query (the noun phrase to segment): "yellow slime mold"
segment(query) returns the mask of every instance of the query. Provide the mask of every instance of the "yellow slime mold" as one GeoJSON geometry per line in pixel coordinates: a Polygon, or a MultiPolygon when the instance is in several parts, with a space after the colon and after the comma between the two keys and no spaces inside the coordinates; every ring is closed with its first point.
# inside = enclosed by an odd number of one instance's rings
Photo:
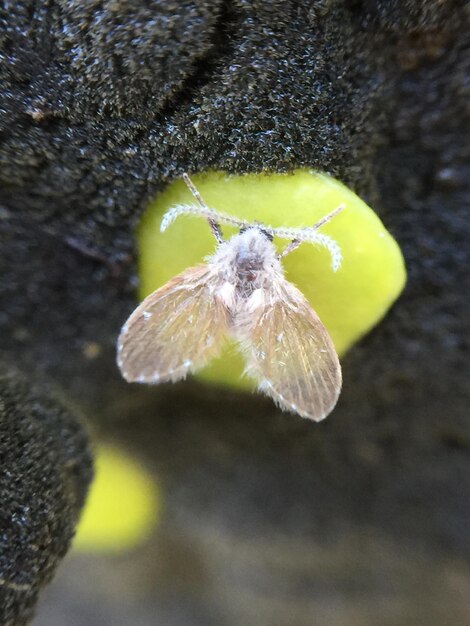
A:
{"type": "Polygon", "coordinates": [[[120,551],[132,548],[147,537],[157,521],[159,510],[159,501],[157,487],[153,481],[135,462],[115,448],[104,446],[98,450],[95,465],[95,476],[87,502],[73,544],[74,549],[78,551],[120,551]]]}

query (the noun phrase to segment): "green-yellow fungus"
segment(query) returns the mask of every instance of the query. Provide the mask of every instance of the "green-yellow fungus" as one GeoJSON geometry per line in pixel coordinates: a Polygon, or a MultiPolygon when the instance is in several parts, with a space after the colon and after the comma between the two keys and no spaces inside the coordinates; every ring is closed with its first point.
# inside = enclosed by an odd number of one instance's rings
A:
{"type": "MultiPolygon", "coordinates": [[[[404,287],[406,275],[403,257],[397,244],[373,210],[343,184],[326,174],[307,170],[298,170],[289,174],[253,174],[230,176],[220,172],[208,172],[191,177],[208,206],[238,218],[259,222],[275,227],[303,227],[312,225],[340,204],[346,204],[346,209],[320,229],[333,238],[341,248],[343,259],[340,269],[335,273],[331,270],[328,250],[305,243],[283,259],[287,279],[295,284],[307,298],[332,337],[337,352],[341,355],[381,320],[404,287]]],[[[195,203],[183,180],[176,180],[149,205],[138,230],[140,294],[143,298],[185,269],[200,262],[215,249],[215,241],[206,220],[190,216],[182,216],[163,233],[159,230],[162,216],[173,205],[195,203]]],[[[210,382],[245,388],[253,386],[250,380],[242,376],[243,362],[234,346],[229,344],[220,356],[197,375],[210,382]]],[[[224,236],[237,232],[232,228],[224,227],[224,236]]]]}

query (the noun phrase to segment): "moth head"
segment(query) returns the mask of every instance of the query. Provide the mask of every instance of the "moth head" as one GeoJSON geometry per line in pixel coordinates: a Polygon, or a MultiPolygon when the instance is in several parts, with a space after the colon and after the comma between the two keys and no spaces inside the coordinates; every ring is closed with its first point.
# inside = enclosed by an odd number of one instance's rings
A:
{"type": "Polygon", "coordinates": [[[239,271],[250,270],[258,271],[270,267],[276,262],[277,254],[274,246],[270,234],[257,224],[246,228],[242,228],[239,234],[234,236],[232,240],[233,246],[233,262],[239,271]]]}
{"type": "Polygon", "coordinates": [[[278,263],[277,258],[277,252],[268,233],[264,232],[261,228],[256,225],[251,225],[246,227],[242,227],[239,233],[235,234],[228,240],[219,245],[215,253],[209,260],[222,264],[229,271],[230,267],[234,275],[245,272],[258,271],[269,268],[278,263]]]}

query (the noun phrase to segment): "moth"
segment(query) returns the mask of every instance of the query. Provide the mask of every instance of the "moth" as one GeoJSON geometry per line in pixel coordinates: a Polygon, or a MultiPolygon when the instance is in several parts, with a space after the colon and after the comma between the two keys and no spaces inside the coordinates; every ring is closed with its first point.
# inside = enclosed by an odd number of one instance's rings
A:
{"type": "Polygon", "coordinates": [[[341,261],[341,249],[335,240],[318,232],[319,228],[338,214],[345,206],[339,206],[312,226],[303,228],[276,228],[256,222],[252,223],[222,214],[207,206],[187,174],[183,174],[184,181],[197,201],[196,205],[179,205],[169,209],[162,218],[161,231],[165,231],[178,216],[187,214],[201,216],[207,220],[217,242],[215,253],[205,259],[205,263],[188,268],[151,294],[136,308],[122,328],[117,343],[117,364],[126,381],[153,384],[184,379],[188,373],[195,372],[219,354],[228,336],[238,343],[246,362],[245,373],[256,381],[260,390],[272,398],[280,408],[317,421],[326,417],[335,406],[341,389],[342,378],[340,365],[333,343],[321,321],[301,292],[285,278],[281,260],[304,242],[323,246],[330,252],[333,272],[339,268],[341,261]],[[227,240],[222,239],[221,223],[236,227],[240,231],[227,240]],[[291,241],[279,254],[273,241],[274,236],[291,241]]]}

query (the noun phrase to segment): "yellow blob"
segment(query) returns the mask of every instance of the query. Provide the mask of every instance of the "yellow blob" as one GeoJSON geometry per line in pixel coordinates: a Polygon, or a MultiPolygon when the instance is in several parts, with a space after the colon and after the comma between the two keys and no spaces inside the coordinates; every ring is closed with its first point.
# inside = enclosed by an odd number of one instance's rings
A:
{"type": "Polygon", "coordinates": [[[113,448],[105,446],[98,450],[95,465],[95,476],[73,545],[74,549],[81,551],[120,551],[132,548],[147,537],[156,523],[159,511],[159,499],[156,485],[146,473],[123,453],[113,448]]]}
{"type": "MultiPolygon", "coordinates": [[[[191,177],[207,204],[217,210],[243,219],[254,220],[276,227],[310,226],[339,205],[345,203],[346,209],[319,230],[337,240],[342,250],[343,262],[336,274],[332,271],[328,250],[305,243],[283,259],[287,279],[295,284],[305,295],[328,330],[340,355],[381,320],[404,287],[406,274],[403,257],[397,244],[373,210],[343,184],[328,175],[308,170],[298,170],[289,174],[250,174],[234,177],[221,172],[208,172],[191,177]]],[[[140,293],[142,299],[186,268],[199,263],[215,250],[215,240],[205,219],[193,216],[180,216],[164,233],[160,233],[160,222],[165,210],[177,204],[196,203],[182,179],[174,182],[149,205],[138,230],[140,293]]],[[[245,388],[252,387],[252,382],[241,376],[243,369],[242,359],[232,345],[198,375],[209,381],[245,388]]],[[[225,237],[237,232],[227,227],[222,227],[225,237]]],[[[288,242],[275,240],[280,250],[288,242]]]]}

